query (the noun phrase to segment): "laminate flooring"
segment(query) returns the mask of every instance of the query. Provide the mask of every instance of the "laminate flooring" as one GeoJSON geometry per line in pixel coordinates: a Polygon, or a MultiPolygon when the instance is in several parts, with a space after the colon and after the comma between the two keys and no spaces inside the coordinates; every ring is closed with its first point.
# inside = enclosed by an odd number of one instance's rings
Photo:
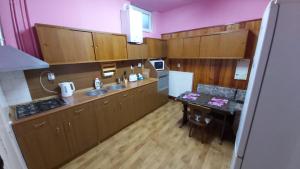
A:
{"type": "Polygon", "coordinates": [[[233,150],[233,143],[225,140],[220,146],[218,137],[213,134],[210,138],[208,143],[202,144],[200,140],[201,136],[200,132],[195,132],[193,137],[188,137],[188,127],[179,128],[179,121],[182,116],[182,106],[180,102],[170,101],[168,103],[136,122],[132,124],[115,135],[111,137],[77,158],[65,165],[60,169],[229,169],[233,150]]]}

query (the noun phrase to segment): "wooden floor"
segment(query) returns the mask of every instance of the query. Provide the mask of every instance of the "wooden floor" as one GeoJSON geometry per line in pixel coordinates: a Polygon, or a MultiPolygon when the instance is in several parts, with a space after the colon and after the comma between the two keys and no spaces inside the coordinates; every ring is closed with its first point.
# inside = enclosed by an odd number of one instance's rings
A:
{"type": "Polygon", "coordinates": [[[179,128],[179,121],[182,115],[182,107],[180,103],[172,101],[170,102],[138,121],[124,129],[119,133],[108,139],[86,153],[62,167],[62,169],[141,169],[228,169],[230,165],[230,161],[232,156],[233,147],[233,143],[224,141],[222,145],[219,145],[219,141],[217,137],[211,137],[209,144],[203,144],[200,142],[200,134],[196,132],[194,135],[199,137],[188,137],[188,127],[179,128]]]}

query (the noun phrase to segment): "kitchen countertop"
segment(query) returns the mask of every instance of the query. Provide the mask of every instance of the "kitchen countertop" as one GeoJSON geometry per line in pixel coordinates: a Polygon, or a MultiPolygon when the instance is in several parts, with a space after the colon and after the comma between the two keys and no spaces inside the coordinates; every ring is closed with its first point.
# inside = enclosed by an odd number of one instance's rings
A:
{"type": "MultiPolygon", "coordinates": [[[[112,95],[142,86],[159,81],[155,78],[149,78],[147,79],[135,82],[128,82],[128,83],[125,88],[120,90],[110,91],[107,93],[103,95],[99,96],[88,96],[87,97],[86,92],[93,89],[94,88],[89,88],[76,91],[71,97],[63,98],[63,99],[66,103],[66,105],[53,109],[24,118],[20,119],[16,119],[15,114],[15,107],[11,107],[10,115],[11,121],[13,126],[14,125],[27,121],[42,117],[60,111],[71,108],[75,106],[81,105],[92,101],[107,97],[108,96],[112,95]]],[[[38,99],[33,101],[43,100],[55,97],[59,97],[57,96],[53,96],[51,97],[47,97],[38,99]]],[[[105,87],[113,84],[115,83],[110,83],[112,84],[107,84],[103,86],[105,87]]]]}

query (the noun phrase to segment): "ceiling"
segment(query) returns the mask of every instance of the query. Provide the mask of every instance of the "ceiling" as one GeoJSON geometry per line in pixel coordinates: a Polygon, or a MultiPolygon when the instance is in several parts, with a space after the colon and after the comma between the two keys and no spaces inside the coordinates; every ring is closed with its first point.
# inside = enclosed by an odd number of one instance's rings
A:
{"type": "Polygon", "coordinates": [[[200,0],[129,0],[131,3],[132,4],[139,7],[152,12],[153,11],[163,12],[166,11],[179,7],[185,5],[198,1],[200,0]]]}

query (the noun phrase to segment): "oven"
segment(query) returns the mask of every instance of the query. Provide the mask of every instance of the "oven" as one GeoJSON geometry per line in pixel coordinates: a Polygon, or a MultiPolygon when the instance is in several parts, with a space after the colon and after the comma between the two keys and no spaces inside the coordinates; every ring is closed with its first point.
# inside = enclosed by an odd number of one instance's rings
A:
{"type": "Polygon", "coordinates": [[[164,90],[168,90],[169,86],[169,71],[157,71],[158,75],[158,90],[159,92],[164,90]]]}

